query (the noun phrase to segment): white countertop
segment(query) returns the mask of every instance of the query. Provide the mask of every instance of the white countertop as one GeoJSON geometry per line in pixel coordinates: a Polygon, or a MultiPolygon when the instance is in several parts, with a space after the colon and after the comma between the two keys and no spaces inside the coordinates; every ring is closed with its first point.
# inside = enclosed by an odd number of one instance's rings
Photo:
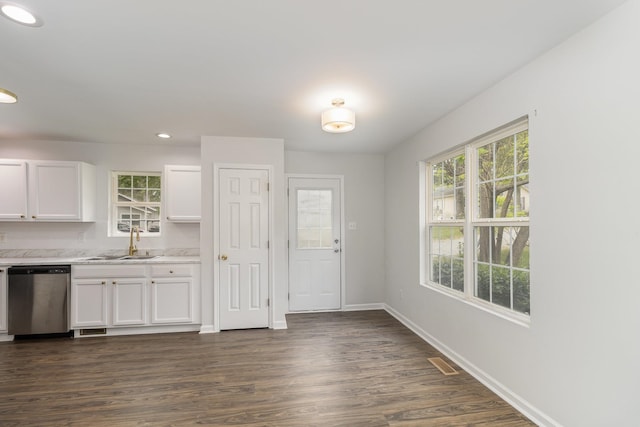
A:
{"type": "Polygon", "coordinates": [[[158,256],[148,259],[121,260],[117,259],[111,260],[88,260],[87,257],[77,257],[73,258],[61,257],[38,257],[6,258],[0,258],[0,265],[6,266],[19,265],[77,265],[81,264],[86,265],[99,264],[115,265],[122,264],[126,265],[137,264],[165,264],[188,263],[200,263],[200,257],[194,256],[158,256]]]}

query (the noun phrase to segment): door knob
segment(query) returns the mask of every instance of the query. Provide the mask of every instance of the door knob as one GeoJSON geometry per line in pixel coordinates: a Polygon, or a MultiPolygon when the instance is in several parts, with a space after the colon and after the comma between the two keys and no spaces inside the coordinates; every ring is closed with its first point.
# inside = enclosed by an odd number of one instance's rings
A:
{"type": "Polygon", "coordinates": [[[228,258],[228,256],[226,255],[219,255],[218,259],[224,261],[226,261],[228,258]]]}

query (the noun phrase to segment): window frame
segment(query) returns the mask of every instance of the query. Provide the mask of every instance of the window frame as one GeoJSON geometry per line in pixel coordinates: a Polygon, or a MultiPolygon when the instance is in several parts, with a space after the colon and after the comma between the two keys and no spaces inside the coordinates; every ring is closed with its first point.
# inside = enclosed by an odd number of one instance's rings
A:
{"type": "MultiPolygon", "coordinates": [[[[425,184],[426,193],[422,192],[426,196],[425,215],[424,243],[425,253],[422,259],[427,262],[423,273],[423,277],[426,281],[447,291],[455,294],[464,293],[464,291],[460,291],[453,288],[453,286],[447,287],[440,283],[431,281],[431,273],[432,269],[431,258],[431,237],[430,230],[432,226],[441,227],[463,227],[464,247],[466,250],[466,230],[468,194],[467,187],[467,179],[468,167],[465,147],[461,147],[436,157],[425,163],[426,171],[426,179],[422,180],[425,184]],[[442,162],[459,157],[461,155],[465,155],[465,182],[464,186],[465,204],[465,218],[461,219],[456,218],[448,219],[434,219],[433,203],[431,187],[431,178],[433,175],[433,166],[442,162]]],[[[463,264],[466,272],[466,251],[463,255],[463,264]]],[[[464,282],[466,285],[466,276],[464,282]]]]}
{"type": "MultiPolygon", "coordinates": [[[[421,220],[420,239],[421,243],[420,258],[420,285],[456,299],[475,307],[527,327],[531,319],[531,308],[528,314],[517,311],[483,299],[475,295],[476,285],[475,259],[476,255],[476,228],[483,226],[530,227],[530,212],[528,217],[480,218],[478,195],[478,162],[477,149],[527,129],[529,152],[531,145],[531,116],[525,115],[503,126],[494,129],[446,152],[420,162],[420,206],[419,213],[421,220]],[[463,221],[464,247],[463,251],[464,279],[464,291],[456,290],[431,280],[430,232],[431,226],[448,225],[459,225],[460,221],[433,220],[432,182],[433,166],[445,160],[454,158],[464,153],[465,169],[464,193],[465,197],[465,217],[463,221]]],[[[531,307],[531,292],[529,289],[529,303],[531,307]]],[[[529,274],[531,279],[531,266],[529,262],[529,274]]],[[[513,288],[510,296],[513,298],[513,288]]]]}
{"type": "MultiPolygon", "coordinates": [[[[158,237],[162,236],[163,229],[162,212],[164,207],[163,202],[163,188],[164,190],[163,181],[164,177],[162,171],[139,171],[117,170],[112,170],[110,175],[109,186],[109,208],[108,233],[109,237],[118,237],[129,236],[133,227],[130,227],[129,231],[123,231],[119,230],[118,225],[119,220],[118,213],[118,208],[136,206],[157,208],[159,211],[157,222],[158,222],[159,232],[148,232],[144,230],[140,230],[144,237],[158,237]],[[122,175],[139,176],[156,176],[160,178],[160,200],[157,202],[124,202],[118,201],[118,176],[122,175]]],[[[147,191],[150,188],[146,187],[147,191]]]]}

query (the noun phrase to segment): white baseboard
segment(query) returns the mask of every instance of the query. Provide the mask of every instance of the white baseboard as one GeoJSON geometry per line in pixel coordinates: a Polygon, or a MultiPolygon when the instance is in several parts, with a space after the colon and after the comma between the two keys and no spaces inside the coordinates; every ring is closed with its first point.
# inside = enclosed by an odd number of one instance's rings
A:
{"type": "Polygon", "coordinates": [[[385,304],[384,309],[390,314],[421,338],[445,355],[466,371],[476,379],[495,393],[535,423],[540,426],[558,427],[560,424],[536,408],[527,401],[515,393],[498,381],[425,331],[420,327],[400,313],[391,307],[385,304]]]}
{"type": "Polygon", "coordinates": [[[219,332],[215,330],[213,325],[202,325],[200,329],[200,334],[206,334],[219,332]]]}
{"type": "Polygon", "coordinates": [[[283,321],[274,321],[273,324],[272,329],[277,330],[281,330],[288,329],[288,328],[286,320],[281,320],[283,321]]]}
{"type": "Polygon", "coordinates": [[[346,305],[342,307],[342,311],[354,311],[377,310],[385,310],[385,304],[383,303],[372,303],[368,304],[354,304],[346,305]]]}

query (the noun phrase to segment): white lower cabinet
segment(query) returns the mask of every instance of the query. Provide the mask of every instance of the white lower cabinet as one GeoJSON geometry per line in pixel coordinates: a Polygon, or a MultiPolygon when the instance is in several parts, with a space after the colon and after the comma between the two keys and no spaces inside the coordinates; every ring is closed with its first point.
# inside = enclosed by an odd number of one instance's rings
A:
{"type": "Polygon", "coordinates": [[[195,303],[193,292],[194,285],[193,278],[194,273],[192,265],[151,265],[151,323],[158,324],[191,322],[194,319],[195,303]]]}
{"type": "Polygon", "coordinates": [[[117,326],[142,325],[146,323],[146,288],[147,274],[145,265],[80,265],[72,267],[71,294],[71,327],[75,329],[117,326]]]}
{"type": "Polygon", "coordinates": [[[195,324],[200,322],[199,308],[197,304],[196,291],[199,287],[199,266],[195,264],[173,264],[151,265],[147,264],[127,265],[77,265],[72,267],[71,294],[72,305],[71,320],[73,329],[101,328],[141,327],[183,324],[195,324]]]}
{"type": "Polygon", "coordinates": [[[106,327],[108,323],[107,315],[108,305],[107,280],[81,279],[76,280],[72,279],[71,300],[71,327],[80,329],[83,328],[95,328],[106,327]]]}
{"type": "Polygon", "coordinates": [[[146,279],[120,279],[112,281],[112,292],[111,299],[112,303],[111,318],[111,324],[114,326],[121,326],[144,325],[146,322],[146,308],[147,304],[146,293],[146,279]]]}

